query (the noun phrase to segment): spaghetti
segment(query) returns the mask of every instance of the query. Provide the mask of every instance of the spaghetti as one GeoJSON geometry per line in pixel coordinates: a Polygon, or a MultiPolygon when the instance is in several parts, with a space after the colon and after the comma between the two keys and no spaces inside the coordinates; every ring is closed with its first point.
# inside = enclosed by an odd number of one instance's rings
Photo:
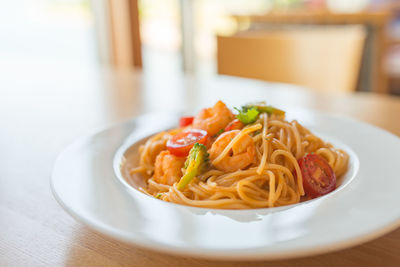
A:
{"type": "MultiPolygon", "coordinates": [[[[215,106],[199,113],[200,114],[209,113],[208,122],[204,126],[204,118],[195,117],[191,124],[172,130],[159,133],[150,138],[139,150],[140,156],[139,166],[129,171],[131,175],[141,174],[146,180],[146,187],[139,189],[143,192],[165,201],[192,206],[222,209],[244,209],[274,207],[293,204],[328,193],[328,189],[324,190],[327,183],[334,183],[329,192],[336,187],[336,178],[347,172],[348,156],[345,151],[338,149],[320,139],[296,121],[286,121],[283,112],[263,112],[264,107],[247,108],[247,113],[236,115],[248,115],[255,110],[257,114],[250,123],[245,119],[239,121],[233,116],[215,116],[222,111],[226,113],[227,107],[220,100],[215,106]],[[207,146],[208,158],[206,167],[192,175],[186,174],[191,167],[185,166],[192,156],[176,156],[167,143],[179,135],[185,134],[194,129],[203,129],[207,134],[207,138],[201,141],[207,146]],[[315,189],[316,184],[321,187],[317,193],[315,189]],[[212,129],[214,124],[218,124],[218,129],[212,129]],[[182,182],[183,178],[188,181],[182,182]]],[[[198,138],[193,132],[190,140],[198,138]]],[[[187,141],[185,138],[177,141],[187,141]]]]}

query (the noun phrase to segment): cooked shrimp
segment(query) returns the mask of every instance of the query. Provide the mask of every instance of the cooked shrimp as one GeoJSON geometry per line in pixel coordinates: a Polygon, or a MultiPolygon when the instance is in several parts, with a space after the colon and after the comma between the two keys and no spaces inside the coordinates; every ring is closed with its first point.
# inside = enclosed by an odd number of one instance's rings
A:
{"type": "Polygon", "coordinates": [[[154,180],[161,184],[172,185],[176,182],[181,178],[182,174],[181,168],[183,167],[186,158],[179,158],[169,153],[169,151],[165,150],[156,156],[155,165],[154,180]]]}
{"type": "Polygon", "coordinates": [[[230,110],[222,101],[218,101],[213,107],[204,109],[199,112],[195,117],[193,121],[193,127],[196,128],[206,130],[210,136],[217,134],[220,130],[225,128],[229,122],[233,120],[234,116],[230,110]]]}
{"type": "Polygon", "coordinates": [[[170,138],[169,134],[164,133],[160,138],[158,138],[152,142],[149,143],[149,154],[151,162],[154,163],[155,161],[156,156],[162,151],[166,149],[166,143],[169,138],[170,138]]]}
{"type": "Polygon", "coordinates": [[[157,134],[151,138],[143,145],[139,148],[139,150],[141,154],[140,160],[140,164],[146,166],[148,169],[153,171],[153,167],[157,156],[161,151],[166,150],[166,143],[170,136],[171,135],[166,132],[162,132],[158,134],[157,134]]]}
{"type": "MultiPolygon", "coordinates": [[[[253,139],[247,134],[242,137],[233,145],[231,150],[224,158],[214,165],[219,170],[227,172],[232,172],[241,169],[243,169],[249,165],[254,162],[256,149],[253,139]]],[[[214,143],[209,151],[210,157],[212,161],[219,156],[225,148],[230,142],[241,130],[233,130],[224,133],[218,137],[214,143]]]]}

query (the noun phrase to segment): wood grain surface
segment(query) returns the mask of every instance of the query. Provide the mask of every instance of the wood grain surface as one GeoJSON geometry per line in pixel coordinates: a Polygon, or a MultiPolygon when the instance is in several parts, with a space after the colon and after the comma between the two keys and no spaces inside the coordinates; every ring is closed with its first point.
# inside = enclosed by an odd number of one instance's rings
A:
{"type": "Polygon", "coordinates": [[[365,244],[341,251],[312,257],[268,262],[224,262],[167,255],[134,247],[94,232],[81,223],[75,220],[62,209],[52,195],[49,181],[54,161],[59,153],[70,143],[77,138],[113,124],[149,111],[174,111],[190,113],[220,98],[232,105],[241,104],[243,100],[267,95],[269,102],[284,108],[307,108],[327,112],[332,112],[356,118],[374,124],[400,136],[400,98],[370,94],[316,94],[296,87],[270,84],[243,79],[219,76],[203,79],[158,73],[133,73],[89,68],[85,69],[65,68],[39,68],[21,71],[22,75],[11,75],[16,70],[11,70],[0,77],[0,266],[196,266],[397,266],[400,262],[400,229],[365,244]]]}

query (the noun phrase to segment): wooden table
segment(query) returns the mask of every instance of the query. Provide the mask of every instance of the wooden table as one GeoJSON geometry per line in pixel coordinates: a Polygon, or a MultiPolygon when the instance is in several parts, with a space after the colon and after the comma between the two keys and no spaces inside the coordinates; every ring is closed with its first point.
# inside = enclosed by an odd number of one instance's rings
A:
{"type": "Polygon", "coordinates": [[[250,99],[255,99],[262,93],[267,93],[269,102],[282,107],[308,108],[339,113],[364,120],[400,136],[400,98],[369,94],[343,95],[318,95],[298,88],[227,77],[212,77],[200,80],[179,75],[171,75],[164,69],[150,73],[117,72],[87,68],[31,67],[15,66],[3,70],[0,83],[0,266],[128,266],[290,266],[352,266],[356,265],[377,266],[394,266],[400,262],[400,228],[374,241],[346,250],[313,257],[281,261],[244,263],[211,261],[167,255],[136,248],[94,232],[81,223],[76,221],[61,208],[50,192],[49,179],[55,158],[65,146],[80,136],[148,111],[158,110],[179,111],[192,111],[221,98],[233,106],[250,99]]]}

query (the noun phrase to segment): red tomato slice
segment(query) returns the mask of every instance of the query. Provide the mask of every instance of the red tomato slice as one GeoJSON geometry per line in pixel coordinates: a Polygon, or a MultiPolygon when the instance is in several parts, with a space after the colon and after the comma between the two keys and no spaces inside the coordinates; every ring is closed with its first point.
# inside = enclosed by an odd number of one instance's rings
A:
{"type": "Polygon", "coordinates": [[[194,117],[192,116],[184,116],[186,117],[181,117],[179,121],[179,123],[180,127],[184,127],[189,125],[192,124],[194,117]]]}
{"type": "Polygon", "coordinates": [[[336,188],[336,177],[334,172],[328,163],[323,157],[316,154],[308,154],[299,160],[299,163],[303,178],[303,186],[306,193],[309,197],[315,198],[326,194],[332,191],[336,188]]]}
{"type": "Polygon", "coordinates": [[[224,131],[239,130],[243,128],[244,126],[244,125],[240,120],[236,119],[235,119],[229,123],[225,128],[224,131]]]}
{"type": "Polygon", "coordinates": [[[184,157],[188,155],[190,150],[196,142],[197,143],[205,144],[207,140],[207,133],[205,130],[197,129],[191,129],[186,131],[185,131],[172,136],[172,138],[168,140],[166,145],[171,154],[172,154],[179,157],[184,157]]]}

